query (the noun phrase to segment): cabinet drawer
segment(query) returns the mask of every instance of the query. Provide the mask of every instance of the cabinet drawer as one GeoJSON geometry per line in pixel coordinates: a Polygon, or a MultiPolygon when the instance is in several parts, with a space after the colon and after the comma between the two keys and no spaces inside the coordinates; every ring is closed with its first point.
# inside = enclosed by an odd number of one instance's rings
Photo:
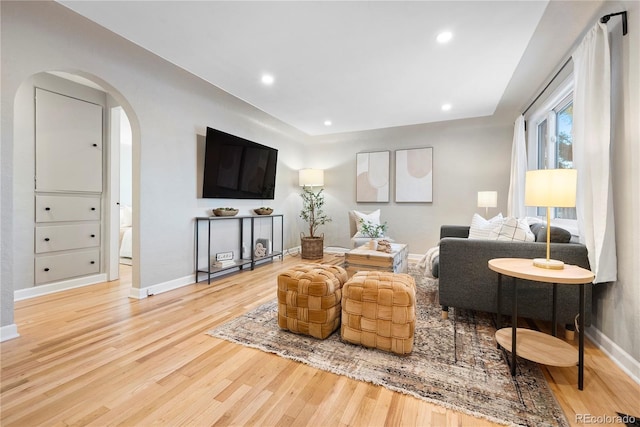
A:
{"type": "Polygon", "coordinates": [[[35,228],[35,252],[37,253],[94,247],[100,246],[100,223],[84,223],[82,224],[51,226],[39,226],[35,228]]]}
{"type": "Polygon", "coordinates": [[[84,251],[57,255],[48,255],[35,258],[35,284],[41,284],[91,274],[99,273],[100,269],[100,251],[98,249],[84,251]]]}
{"type": "Polygon", "coordinates": [[[35,203],[36,213],[36,222],[78,221],[89,220],[100,220],[101,205],[99,196],[95,197],[66,196],[44,195],[37,195],[35,203]]]}

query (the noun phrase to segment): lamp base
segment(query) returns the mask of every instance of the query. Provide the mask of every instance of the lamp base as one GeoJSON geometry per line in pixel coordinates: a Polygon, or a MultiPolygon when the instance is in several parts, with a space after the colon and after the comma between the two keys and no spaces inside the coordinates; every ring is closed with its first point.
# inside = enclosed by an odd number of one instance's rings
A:
{"type": "Polygon", "coordinates": [[[559,270],[564,269],[564,262],[557,260],[541,258],[537,258],[533,260],[533,265],[540,268],[552,269],[556,269],[559,270]]]}

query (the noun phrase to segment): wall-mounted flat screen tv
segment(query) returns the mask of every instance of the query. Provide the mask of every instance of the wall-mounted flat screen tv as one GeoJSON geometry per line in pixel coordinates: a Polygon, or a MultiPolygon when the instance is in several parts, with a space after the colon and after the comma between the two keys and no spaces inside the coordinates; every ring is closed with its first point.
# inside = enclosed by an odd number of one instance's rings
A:
{"type": "Polygon", "coordinates": [[[274,199],[277,159],[278,150],[218,130],[207,127],[203,184],[203,198],[254,199],[274,199]]]}

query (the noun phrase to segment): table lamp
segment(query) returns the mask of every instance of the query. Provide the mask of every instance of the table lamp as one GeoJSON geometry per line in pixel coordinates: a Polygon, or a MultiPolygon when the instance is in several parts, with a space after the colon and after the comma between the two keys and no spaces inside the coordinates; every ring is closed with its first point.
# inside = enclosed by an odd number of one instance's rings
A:
{"type": "Polygon", "coordinates": [[[477,199],[478,203],[478,207],[485,207],[485,217],[489,216],[488,215],[488,208],[493,208],[497,207],[497,191],[479,191],[477,199]]]}
{"type": "Polygon", "coordinates": [[[313,169],[309,168],[299,170],[299,186],[304,187],[308,186],[309,187],[320,186],[324,186],[324,170],[318,169],[313,169]]]}
{"type": "Polygon", "coordinates": [[[525,205],[530,206],[546,207],[546,214],[547,218],[546,231],[547,238],[546,245],[546,259],[539,258],[533,260],[534,266],[542,268],[553,269],[563,269],[565,264],[561,261],[550,259],[550,211],[551,207],[575,207],[576,203],[577,169],[543,169],[541,170],[527,171],[525,181],[525,205]]]}

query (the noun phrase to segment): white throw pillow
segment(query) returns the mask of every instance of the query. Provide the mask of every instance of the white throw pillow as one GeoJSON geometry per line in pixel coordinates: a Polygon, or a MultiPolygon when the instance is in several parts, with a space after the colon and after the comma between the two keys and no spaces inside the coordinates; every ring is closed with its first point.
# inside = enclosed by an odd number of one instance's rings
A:
{"type": "Polygon", "coordinates": [[[373,225],[380,225],[380,211],[379,209],[375,211],[368,214],[354,210],[353,212],[356,224],[357,231],[353,237],[367,237],[363,235],[361,230],[362,226],[362,221],[371,223],[373,225]]]}
{"type": "Polygon", "coordinates": [[[512,217],[507,217],[489,233],[489,240],[513,241],[530,242],[535,241],[535,236],[531,231],[526,218],[519,219],[512,217]]]}
{"type": "Polygon", "coordinates": [[[492,218],[488,220],[484,218],[478,214],[474,214],[472,219],[468,239],[478,239],[485,240],[489,239],[489,234],[496,226],[501,224],[503,220],[503,216],[500,212],[499,214],[492,218]]]}

